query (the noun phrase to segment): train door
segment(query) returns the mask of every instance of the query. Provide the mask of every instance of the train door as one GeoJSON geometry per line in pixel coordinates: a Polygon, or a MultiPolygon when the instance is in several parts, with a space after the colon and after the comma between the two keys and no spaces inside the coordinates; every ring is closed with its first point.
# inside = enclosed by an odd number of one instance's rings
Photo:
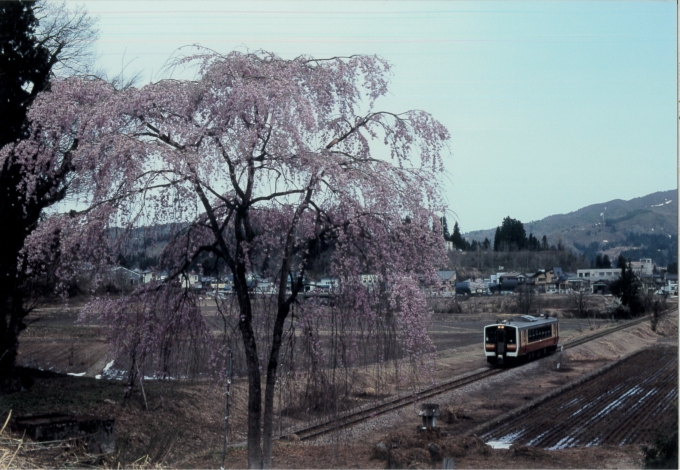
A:
{"type": "Polygon", "coordinates": [[[504,329],[499,328],[496,332],[496,348],[497,356],[503,356],[505,352],[506,340],[506,333],[504,329]]]}

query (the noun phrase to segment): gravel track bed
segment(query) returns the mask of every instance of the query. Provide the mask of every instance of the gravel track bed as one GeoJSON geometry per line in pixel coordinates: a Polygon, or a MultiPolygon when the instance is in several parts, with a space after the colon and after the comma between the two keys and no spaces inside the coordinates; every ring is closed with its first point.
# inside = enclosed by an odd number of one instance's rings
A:
{"type": "MultiPolygon", "coordinates": [[[[308,445],[326,444],[341,441],[371,439],[388,432],[399,429],[403,430],[404,423],[408,423],[406,428],[415,430],[422,420],[418,414],[422,401],[413,404],[400,409],[389,412],[349,428],[339,430],[313,440],[302,442],[308,445]]],[[[510,369],[501,374],[470,384],[458,389],[438,395],[435,399],[428,399],[427,401],[443,404],[448,403],[464,403],[466,398],[472,394],[482,392],[490,386],[504,384],[514,380],[522,380],[533,374],[541,365],[542,359],[514,369],[510,369]]],[[[453,378],[461,378],[476,372],[488,369],[484,368],[453,378]]]]}

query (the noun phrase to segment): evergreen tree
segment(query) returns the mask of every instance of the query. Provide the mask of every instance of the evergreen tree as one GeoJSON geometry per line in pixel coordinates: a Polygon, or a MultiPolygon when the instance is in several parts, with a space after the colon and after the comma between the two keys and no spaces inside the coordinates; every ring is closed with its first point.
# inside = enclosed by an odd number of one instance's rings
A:
{"type": "Polygon", "coordinates": [[[616,267],[620,269],[621,269],[625,268],[626,264],[626,258],[621,254],[620,254],[617,259],[616,267]]]}
{"type": "Polygon", "coordinates": [[[467,248],[466,243],[462,236],[460,232],[459,226],[457,222],[455,222],[454,227],[453,233],[450,238],[454,245],[458,249],[464,250],[467,248]]]}
{"type": "MultiPolygon", "coordinates": [[[[31,281],[36,279],[36,271],[26,269],[25,242],[40,224],[45,210],[66,197],[74,168],[69,157],[79,144],[77,138],[61,150],[65,158],[49,166],[34,165],[42,149],[35,147],[32,155],[15,153],[15,147],[31,135],[31,126],[27,119],[28,110],[40,93],[49,90],[55,67],[67,64],[72,69],[82,57],[90,40],[97,34],[92,31],[92,22],[83,11],[70,14],[64,9],[56,19],[46,18],[50,33],[40,32],[34,1],[0,1],[0,138],[0,220],[4,225],[0,238],[0,303],[0,389],[12,390],[18,386],[14,367],[17,354],[19,334],[26,328],[25,318],[33,307],[31,302],[24,302],[30,297],[35,298],[35,292],[31,292],[31,281]],[[26,198],[26,187],[32,187],[32,197],[26,198]]],[[[57,256],[56,245],[48,248],[57,256]]]]}
{"type": "Polygon", "coordinates": [[[541,243],[541,249],[544,251],[548,251],[550,248],[547,239],[546,235],[543,235],[541,243]]]}
{"type": "Polygon", "coordinates": [[[490,247],[490,242],[488,238],[486,236],[482,244],[482,246],[484,250],[488,250],[490,247]]]}
{"type": "Polygon", "coordinates": [[[640,283],[637,277],[633,271],[631,263],[626,263],[624,258],[620,255],[619,260],[621,268],[621,277],[611,283],[610,287],[612,294],[620,299],[622,305],[628,308],[632,316],[637,316],[645,313],[645,308],[639,294],[640,283]]]}
{"type": "Polygon", "coordinates": [[[497,237],[494,243],[494,250],[498,251],[502,249],[506,249],[509,251],[513,251],[522,250],[527,248],[528,241],[524,227],[521,221],[508,217],[503,220],[501,227],[497,228],[497,237]]]}
{"type": "Polygon", "coordinates": [[[450,241],[451,237],[448,227],[447,220],[445,216],[441,217],[442,233],[445,241],[450,241]]]}
{"type": "Polygon", "coordinates": [[[594,262],[595,268],[602,268],[603,266],[603,260],[601,255],[599,254],[597,254],[594,262]]]}
{"type": "Polygon", "coordinates": [[[531,251],[539,251],[541,247],[539,240],[530,233],[528,238],[527,245],[527,249],[531,251]]]}
{"type": "Polygon", "coordinates": [[[610,258],[605,254],[602,259],[602,267],[605,268],[611,268],[612,266],[610,258]]]}
{"type": "Polygon", "coordinates": [[[38,23],[33,10],[35,2],[31,1],[0,2],[0,71],[0,101],[2,108],[0,115],[0,148],[7,144],[27,136],[26,112],[38,92],[44,89],[48,80],[51,67],[49,63],[50,53],[43,45],[38,43],[34,34],[38,23]]]}

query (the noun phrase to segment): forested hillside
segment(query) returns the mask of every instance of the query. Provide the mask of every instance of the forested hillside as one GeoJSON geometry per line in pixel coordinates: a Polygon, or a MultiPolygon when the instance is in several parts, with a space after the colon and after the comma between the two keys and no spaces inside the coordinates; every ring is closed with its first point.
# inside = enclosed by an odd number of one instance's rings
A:
{"type": "MultiPolygon", "coordinates": [[[[564,247],[585,254],[590,260],[599,252],[608,253],[612,258],[621,253],[631,258],[650,257],[659,265],[664,265],[668,262],[676,261],[678,228],[678,203],[676,190],[668,190],[625,201],[619,199],[588,206],[567,214],[552,215],[538,221],[524,223],[526,234],[531,233],[540,240],[544,234],[551,245],[557,245],[560,240],[564,247]]],[[[465,239],[482,241],[485,237],[493,240],[496,228],[464,233],[465,239]]]]}

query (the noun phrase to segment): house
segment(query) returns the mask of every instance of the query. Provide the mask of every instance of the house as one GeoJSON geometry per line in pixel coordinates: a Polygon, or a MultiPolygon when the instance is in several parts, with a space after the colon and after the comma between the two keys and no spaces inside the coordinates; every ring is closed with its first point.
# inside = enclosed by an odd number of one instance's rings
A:
{"type": "Polygon", "coordinates": [[[554,281],[554,285],[559,293],[566,293],[574,291],[579,291],[585,288],[589,285],[589,282],[582,278],[580,278],[574,273],[568,273],[564,272],[559,278],[554,281]]]}
{"type": "Polygon", "coordinates": [[[436,272],[438,284],[432,291],[433,295],[450,296],[454,296],[456,292],[456,270],[442,270],[436,272]]]}
{"type": "Polygon", "coordinates": [[[631,267],[635,274],[641,277],[653,276],[654,264],[650,258],[644,258],[639,261],[631,261],[631,267]]]}
{"type": "Polygon", "coordinates": [[[535,274],[533,279],[534,283],[539,289],[549,291],[553,291],[557,289],[554,286],[555,280],[564,274],[560,267],[554,267],[549,270],[540,270],[535,274]]]}
{"type": "Polygon", "coordinates": [[[522,273],[516,272],[509,272],[505,273],[498,273],[497,278],[498,282],[494,285],[491,286],[491,289],[496,291],[500,293],[505,292],[513,292],[518,286],[526,281],[526,277],[522,273]]]}
{"type": "Polygon", "coordinates": [[[547,283],[548,283],[547,279],[547,275],[545,271],[546,270],[540,270],[533,274],[533,275],[531,279],[532,283],[536,286],[540,288],[538,289],[544,290],[547,283]]]}
{"type": "Polygon", "coordinates": [[[141,277],[141,281],[143,284],[147,284],[153,280],[153,271],[148,269],[140,272],[141,277]]]}
{"type": "Polygon", "coordinates": [[[121,266],[111,269],[111,281],[117,288],[124,292],[129,292],[135,289],[138,285],[142,284],[142,276],[140,272],[131,270],[121,266]]]}
{"type": "Polygon", "coordinates": [[[498,285],[500,282],[500,276],[504,275],[506,273],[502,272],[498,272],[497,274],[491,274],[489,279],[489,283],[493,286],[498,285]]]}
{"type": "Polygon", "coordinates": [[[266,279],[260,279],[258,280],[254,290],[258,294],[272,294],[276,292],[276,287],[273,281],[265,278],[266,279]]]}
{"type": "Polygon", "coordinates": [[[365,287],[370,291],[374,290],[378,286],[379,280],[379,275],[373,274],[362,274],[360,277],[360,281],[364,287],[365,287]]]}
{"type": "Polygon", "coordinates": [[[678,296],[678,274],[671,274],[665,273],[664,278],[665,284],[662,290],[664,294],[678,296]]]}
{"type": "Polygon", "coordinates": [[[499,274],[498,278],[501,283],[505,280],[513,280],[519,282],[518,277],[523,277],[522,273],[518,272],[509,272],[505,273],[499,274]]]}
{"type": "Polygon", "coordinates": [[[183,288],[200,288],[199,286],[200,282],[199,275],[193,272],[189,273],[180,275],[181,284],[183,288]]]}
{"type": "Polygon", "coordinates": [[[604,280],[598,281],[585,281],[584,279],[584,282],[590,282],[590,287],[593,294],[599,294],[603,295],[607,293],[609,290],[609,282],[604,280]]]}
{"type": "Polygon", "coordinates": [[[490,293],[488,284],[482,279],[474,279],[474,278],[468,281],[470,293],[473,295],[487,295],[490,293]]]}
{"type": "Polygon", "coordinates": [[[324,277],[316,282],[316,289],[321,289],[327,291],[332,291],[338,288],[339,282],[337,278],[324,277]]]}
{"type": "Polygon", "coordinates": [[[588,281],[592,283],[598,281],[612,281],[620,278],[621,270],[617,268],[597,268],[595,269],[577,269],[577,277],[588,281]]]}

